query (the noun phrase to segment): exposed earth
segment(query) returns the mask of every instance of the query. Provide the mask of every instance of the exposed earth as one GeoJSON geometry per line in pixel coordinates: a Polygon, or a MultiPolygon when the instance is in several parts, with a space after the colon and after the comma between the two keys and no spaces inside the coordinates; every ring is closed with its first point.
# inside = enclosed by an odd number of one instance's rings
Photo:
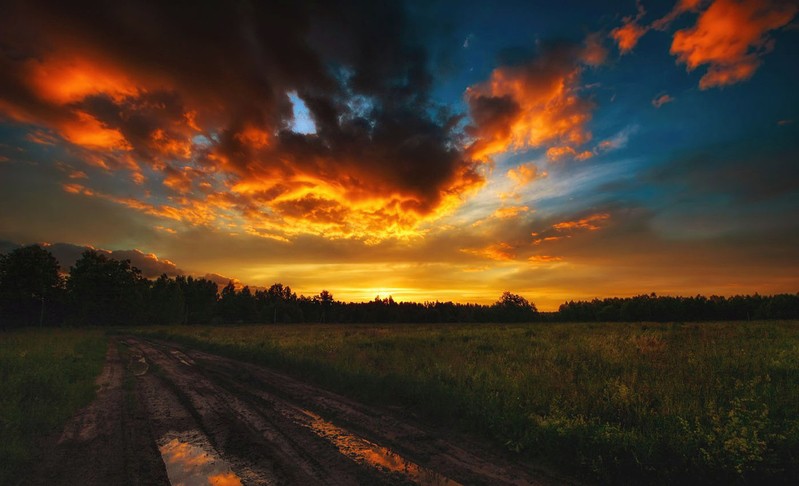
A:
{"type": "Polygon", "coordinates": [[[513,460],[490,445],[439,427],[423,424],[405,411],[368,406],[265,368],[171,344],[134,337],[122,337],[111,343],[103,372],[98,379],[99,390],[93,403],[78,412],[67,424],[62,434],[43,448],[42,459],[32,473],[31,483],[35,485],[240,485],[387,485],[410,484],[435,485],[510,485],[555,484],[563,481],[536,467],[513,460]]]}

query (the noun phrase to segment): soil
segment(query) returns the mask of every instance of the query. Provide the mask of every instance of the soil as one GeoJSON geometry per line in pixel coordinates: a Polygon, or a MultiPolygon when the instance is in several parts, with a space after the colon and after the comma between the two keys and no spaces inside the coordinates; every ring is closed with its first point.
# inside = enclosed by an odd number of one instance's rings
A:
{"type": "Polygon", "coordinates": [[[420,421],[399,410],[368,406],[269,369],[167,343],[126,336],[111,343],[95,400],[69,420],[61,436],[45,447],[28,483],[35,485],[252,485],[522,485],[561,484],[566,481],[535,466],[509,458],[508,454],[476,439],[420,421]]]}

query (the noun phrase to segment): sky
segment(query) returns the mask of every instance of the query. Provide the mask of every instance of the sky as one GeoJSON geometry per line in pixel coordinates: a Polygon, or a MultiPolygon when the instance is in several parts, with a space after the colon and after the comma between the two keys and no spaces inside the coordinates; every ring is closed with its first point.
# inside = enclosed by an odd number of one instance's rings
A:
{"type": "Polygon", "coordinates": [[[424,1],[228,2],[61,2],[10,0],[0,21],[0,250],[31,243],[45,244],[67,269],[87,246],[130,260],[149,276],[187,274],[262,288],[278,281],[309,297],[327,288],[340,301],[368,301],[379,295],[401,301],[494,302],[506,290],[522,295],[546,311],[565,301],[656,292],[662,296],[799,292],[799,2],[762,0],[436,2],[424,1]]]}

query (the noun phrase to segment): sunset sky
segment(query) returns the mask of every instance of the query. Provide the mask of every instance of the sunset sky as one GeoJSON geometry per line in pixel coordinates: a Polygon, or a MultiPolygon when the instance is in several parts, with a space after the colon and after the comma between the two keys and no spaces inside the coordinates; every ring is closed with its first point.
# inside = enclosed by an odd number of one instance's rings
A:
{"type": "Polygon", "coordinates": [[[67,267],[87,245],[133,261],[149,276],[184,273],[263,287],[279,281],[308,296],[327,288],[338,300],[361,301],[391,295],[397,300],[444,300],[491,303],[506,289],[524,296],[546,311],[567,300],[649,293],[680,295],[798,292],[799,279],[799,3],[779,0],[484,2],[280,2],[230,1],[181,3],[156,1],[86,2],[5,1],[0,26],[0,252],[19,244],[46,243],[67,267]]]}

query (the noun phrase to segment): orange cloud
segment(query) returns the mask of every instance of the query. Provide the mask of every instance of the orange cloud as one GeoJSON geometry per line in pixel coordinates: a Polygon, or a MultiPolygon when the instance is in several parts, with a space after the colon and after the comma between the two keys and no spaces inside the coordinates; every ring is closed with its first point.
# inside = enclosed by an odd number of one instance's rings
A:
{"type": "Polygon", "coordinates": [[[193,189],[196,181],[198,187],[203,182],[207,174],[202,171],[190,166],[184,166],[177,169],[166,164],[163,169],[165,176],[163,181],[163,185],[173,190],[182,194],[188,193],[193,189]]]}
{"type": "Polygon", "coordinates": [[[652,22],[651,27],[656,30],[666,30],[674,20],[684,13],[691,11],[697,11],[707,0],[680,0],[670,12],[663,17],[652,22]]]}
{"type": "Polygon", "coordinates": [[[223,473],[212,475],[208,477],[208,482],[213,486],[241,486],[241,481],[234,473],[230,472],[223,473]]]}
{"type": "Polygon", "coordinates": [[[586,150],[578,153],[574,148],[567,146],[555,146],[557,147],[552,147],[547,150],[546,154],[549,159],[553,161],[559,161],[565,158],[569,157],[580,161],[585,160],[593,156],[593,152],[586,150]]]}
{"type": "Polygon", "coordinates": [[[610,35],[617,43],[622,54],[625,54],[629,52],[634,48],[638,41],[648,30],[648,28],[640,26],[634,21],[629,21],[622,26],[612,30],[610,35]]]}
{"type": "Polygon", "coordinates": [[[62,105],[78,102],[91,95],[105,94],[118,101],[127,96],[135,96],[138,92],[138,86],[124,72],[88,59],[78,54],[31,60],[26,63],[24,74],[29,85],[41,99],[57,104],[62,105]]]}
{"type": "Polygon", "coordinates": [[[578,92],[581,66],[588,58],[592,62],[599,62],[600,58],[595,52],[597,47],[581,48],[560,46],[545,49],[539,57],[524,65],[499,67],[493,71],[488,81],[469,87],[466,92],[466,98],[474,124],[466,130],[476,138],[467,151],[472,158],[480,160],[502,152],[554,144],[572,149],[590,140],[591,134],[587,127],[594,104],[590,101],[581,97],[578,92]]]}
{"type": "Polygon", "coordinates": [[[496,209],[492,215],[493,216],[502,219],[508,218],[512,218],[518,215],[518,214],[530,211],[530,208],[527,206],[509,206],[503,207],[496,209]]]}
{"type": "Polygon", "coordinates": [[[168,227],[160,225],[156,225],[155,227],[154,225],[154,229],[165,232],[171,234],[177,234],[177,230],[173,228],[168,227]]]}
{"type": "Polygon", "coordinates": [[[255,149],[260,149],[268,145],[271,137],[269,133],[262,129],[252,126],[248,126],[234,136],[239,142],[255,149]]]}
{"type": "MultiPolygon", "coordinates": [[[[596,231],[602,228],[605,222],[610,219],[610,213],[598,213],[574,220],[568,220],[553,224],[541,232],[531,232],[532,239],[532,245],[539,245],[572,238],[576,233],[586,231],[596,231]]],[[[531,257],[531,262],[532,260],[536,257],[531,257]]]]}
{"type": "Polygon", "coordinates": [[[64,191],[72,194],[78,194],[83,193],[84,189],[84,187],[80,184],[62,184],[62,187],[64,191]]]}
{"type": "Polygon", "coordinates": [[[533,240],[533,244],[538,245],[542,243],[546,243],[560,240],[565,239],[570,237],[570,235],[566,235],[568,236],[549,236],[545,237],[537,238],[533,240]]]}
{"type": "Polygon", "coordinates": [[[642,25],[638,22],[645,16],[646,12],[643,6],[640,2],[636,5],[638,10],[636,16],[627,16],[622,19],[623,25],[612,30],[610,35],[616,42],[622,55],[626,54],[634,48],[642,36],[652,29],[659,30],[666,30],[674,20],[684,13],[698,10],[706,0],[679,0],[675,6],[668,14],[661,18],[654,21],[649,25],[642,25]]]}
{"type": "Polygon", "coordinates": [[[199,226],[211,224],[231,217],[229,210],[234,206],[224,194],[211,194],[203,201],[191,199],[185,197],[172,200],[172,204],[156,204],[130,197],[122,197],[94,190],[77,183],[66,183],[61,185],[65,192],[104,199],[141,212],[153,216],[174,221],[179,221],[199,226]]]}
{"type": "Polygon", "coordinates": [[[695,26],[677,31],[674,35],[670,52],[677,57],[678,62],[686,64],[689,71],[707,63],[708,71],[700,80],[700,89],[733,84],[750,78],[760,65],[762,56],[773,48],[773,41],[767,36],[768,32],[788,24],[797,13],[797,6],[791,3],[766,0],[715,0],[699,17],[695,26]]]}
{"type": "Polygon", "coordinates": [[[89,148],[131,151],[131,146],[119,130],[115,129],[109,128],[103,124],[93,116],[88,113],[81,111],[77,111],[73,119],[60,123],[59,128],[63,137],[74,144],[89,148]]]}
{"type": "Polygon", "coordinates": [[[153,147],[156,147],[158,152],[165,156],[174,158],[189,159],[192,154],[192,143],[184,138],[173,137],[161,128],[157,128],[150,135],[153,147]]]}
{"type": "Polygon", "coordinates": [[[700,89],[734,84],[751,78],[761,63],[761,58],[774,47],[774,41],[767,36],[769,31],[785,26],[793,19],[799,9],[795,3],[776,0],[680,0],[668,14],[654,21],[649,25],[640,25],[639,21],[646,14],[639,2],[637,15],[625,17],[622,26],[613,30],[610,35],[617,43],[622,55],[632,50],[642,36],[651,29],[666,30],[676,18],[687,12],[701,12],[695,25],[675,32],[671,45],[670,52],[691,71],[702,65],[708,65],[708,70],[700,80],[700,89]]]}
{"type": "Polygon", "coordinates": [[[638,41],[650,28],[646,26],[642,26],[638,23],[642,17],[647,13],[639,2],[637,5],[638,11],[635,16],[627,16],[622,19],[623,25],[612,30],[610,36],[617,44],[622,55],[629,52],[637,45],[638,41]]]}
{"type": "Polygon", "coordinates": [[[661,95],[656,97],[652,100],[652,104],[655,108],[659,108],[663,105],[671,102],[674,101],[674,98],[667,94],[663,94],[661,95]]]}
{"type": "Polygon", "coordinates": [[[516,251],[514,247],[504,242],[500,242],[498,243],[494,243],[482,248],[472,248],[460,249],[461,252],[498,261],[511,261],[516,259],[516,251]]]}
{"type": "MultiPolygon", "coordinates": [[[[140,117],[131,117],[122,107],[127,104],[133,106],[133,100],[138,104],[134,109],[140,109],[148,105],[144,98],[152,86],[159,86],[147,76],[137,75],[96,53],[70,44],[74,39],[53,41],[58,47],[53,50],[45,50],[37,55],[10,65],[12,69],[8,74],[18,95],[5,100],[0,100],[0,112],[15,120],[48,128],[62,139],[86,149],[109,151],[132,151],[136,142],[128,137],[124,125],[129,124],[140,131],[143,121],[140,117]]],[[[37,143],[52,143],[59,140],[50,134],[47,138],[40,136],[44,130],[38,130],[28,138],[37,143]]],[[[161,131],[162,142],[166,141],[161,131]]]]}
{"type": "Polygon", "coordinates": [[[609,219],[610,215],[607,213],[599,213],[574,221],[567,221],[555,224],[551,227],[558,231],[565,230],[584,229],[592,231],[600,229],[601,226],[599,224],[609,219]]]}
{"type": "Polygon", "coordinates": [[[534,255],[530,257],[527,260],[533,263],[555,263],[564,261],[562,257],[545,255],[534,255]]]}
{"type": "Polygon", "coordinates": [[[280,216],[280,223],[267,218],[252,217],[251,222],[262,230],[269,230],[263,236],[273,238],[275,230],[278,234],[294,235],[302,233],[320,235],[330,239],[357,237],[373,244],[387,238],[407,239],[424,234],[419,227],[420,218],[404,209],[401,201],[379,200],[353,202],[335,197],[329,198],[312,194],[308,194],[300,198],[292,199],[281,198],[269,205],[273,211],[280,216]]]}
{"type": "Polygon", "coordinates": [[[514,168],[509,169],[506,174],[508,178],[513,180],[520,185],[526,185],[539,178],[546,177],[547,173],[539,171],[537,166],[531,163],[522,164],[514,168]]]}

